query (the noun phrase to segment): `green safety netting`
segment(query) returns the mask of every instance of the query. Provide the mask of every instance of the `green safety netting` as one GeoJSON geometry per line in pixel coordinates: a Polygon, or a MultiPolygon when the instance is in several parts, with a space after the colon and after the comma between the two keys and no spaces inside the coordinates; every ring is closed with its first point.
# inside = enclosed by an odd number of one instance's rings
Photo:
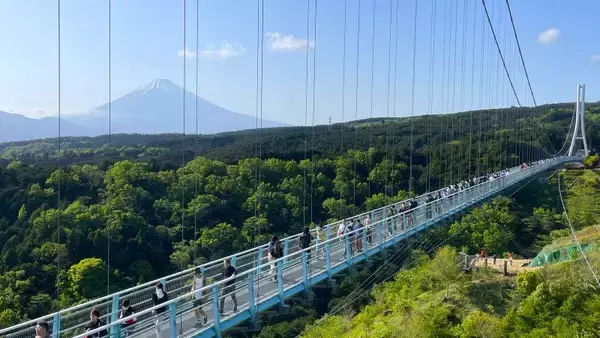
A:
{"type": "MultiPolygon", "coordinates": [[[[537,267],[542,266],[548,264],[552,264],[567,261],[572,259],[576,257],[580,254],[577,244],[572,244],[572,245],[554,248],[550,250],[545,250],[539,253],[532,261],[528,266],[537,267]]],[[[584,252],[587,252],[595,246],[594,244],[581,244],[581,247],[584,252]]]]}

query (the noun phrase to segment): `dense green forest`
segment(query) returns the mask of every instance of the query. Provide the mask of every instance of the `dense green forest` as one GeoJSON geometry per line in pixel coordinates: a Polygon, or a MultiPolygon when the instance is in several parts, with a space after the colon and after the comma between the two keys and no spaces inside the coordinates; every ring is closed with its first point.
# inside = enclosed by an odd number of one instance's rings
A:
{"type": "MultiPolygon", "coordinates": [[[[108,137],[62,139],[59,164],[57,142],[52,139],[1,144],[0,179],[0,287],[0,328],[56,309],[106,294],[107,250],[110,243],[110,290],[117,290],[264,242],[273,234],[283,235],[299,232],[304,225],[340,218],[475,175],[541,157],[553,147],[559,150],[567,132],[572,113],[572,104],[544,106],[538,109],[515,108],[396,119],[376,119],[329,126],[281,128],[206,136],[187,135],[184,145],[182,135],[112,135],[108,144],[108,137]],[[260,134],[260,159],[256,157],[260,134]],[[414,147],[411,158],[411,129],[414,147]]],[[[597,144],[600,108],[590,103],[586,123],[592,144],[597,144]]]]}
{"type": "Polygon", "coordinates": [[[590,247],[587,256],[595,273],[600,270],[600,231],[596,225],[600,220],[600,175],[590,171],[561,172],[546,183],[536,182],[525,191],[518,193],[513,200],[500,197],[476,209],[449,227],[436,229],[446,236],[458,235],[430,255],[415,249],[404,261],[401,272],[387,283],[365,289],[358,293],[371,301],[369,305],[359,308],[345,298],[346,305],[317,323],[308,325],[302,337],[497,337],[597,337],[600,333],[600,298],[597,285],[590,270],[576,246],[559,207],[557,179],[559,174],[568,212],[582,245],[590,247]],[[543,248],[547,251],[569,252],[559,263],[546,265],[541,269],[525,269],[517,275],[503,276],[499,270],[486,267],[468,273],[460,268],[458,250],[472,254],[474,248],[487,248],[490,256],[506,257],[508,252],[516,252],[516,256],[532,257],[543,248]]]}

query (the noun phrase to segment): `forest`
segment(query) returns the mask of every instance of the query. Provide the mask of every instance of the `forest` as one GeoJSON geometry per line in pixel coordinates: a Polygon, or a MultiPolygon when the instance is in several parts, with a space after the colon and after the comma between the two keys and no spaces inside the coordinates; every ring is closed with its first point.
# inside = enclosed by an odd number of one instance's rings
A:
{"type": "MultiPolygon", "coordinates": [[[[376,119],[326,126],[265,129],[206,136],[183,135],[115,135],[92,138],[61,138],[60,151],[56,139],[28,141],[0,144],[0,290],[0,328],[105,294],[108,288],[115,291],[265,242],[273,234],[284,235],[298,232],[305,226],[338,219],[470,177],[546,156],[554,148],[559,151],[568,131],[573,109],[571,103],[529,108],[513,108],[391,119],[376,119]],[[107,255],[109,245],[111,253],[109,263],[107,255]],[[107,286],[107,272],[112,282],[107,286]]],[[[600,106],[589,103],[585,122],[592,145],[598,144],[600,106]]]]}
{"type": "Polygon", "coordinates": [[[445,235],[459,234],[452,242],[438,247],[430,256],[421,250],[415,250],[405,259],[400,272],[386,282],[360,291],[371,303],[358,309],[345,297],[346,305],[315,324],[308,324],[302,338],[350,337],[594,337],[600,335],[600,297],[597,291],[599,287],[592,272],[600,270],[599,229],[600,176],[594,171],[560,172],[545,183],[533,183],[542,195],[535,198],[536,204],[527,201],[529,197],[518,192],[512,200],[501,196],[477,209],[445,229],[445,235]],[[516,252],[515,257],[533,257],[537,253],[554,252],[542,268],[519,268],[520,272],[505,276],[491,265],[469,272],[461,269],[459,251],[470,252],[472,246],[489,248],[490,255],[506,258],[509,252],[516,252]],[[561,189],[566,199],[566,209],[582,246],[585,250],[589,266],[576,245],[560,207],[556,207],[558,176],[561,176],[561,189]]]}

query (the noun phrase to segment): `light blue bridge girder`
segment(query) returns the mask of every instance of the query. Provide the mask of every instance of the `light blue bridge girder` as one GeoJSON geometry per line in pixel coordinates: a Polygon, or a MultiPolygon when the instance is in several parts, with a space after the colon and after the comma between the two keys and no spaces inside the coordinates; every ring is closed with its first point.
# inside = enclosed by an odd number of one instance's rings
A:
{"type": "Polygon", "coordinates": [[[205,277],[215,281],[202,289],[201,306],[208,317],[208,325],[197,327],[197,320],[194,315],[196,294],[190,290],[192,268],[160,279],[170,296],[167,303],[154,307],[150,300],[156,280],[151,282],[5,329],[0,330],[0,337],[30,337],[32,328],[38,320],[45,320],[52,324],[52,338],[65,337],[82,338],[93,331],[84,334],[83,327],[87,322],[90,309],[94,307],[104,311],[102,320],[108,324],[98,330],[107,329],[113,338],[122,334],[121,323],[130,318],[117,319],[120,300],[129,299],[136,309],[137,321],[129,336],[142,337],[156,337],[156,321],[161,337],[220,337],[222,332],[249,319],[256,319],[259,312],[282,303],[287,299],[301,292],[307,291],[310,286],[330,278],[337,273],[415,234],[536,174],[566,162],[581,159],[577,157],[559,157],[524,169],[512,168],[506,176],[480,184],[426,204],[424,195],[417,197],[418,207],[412,210],[388,216],[388,206],[370,211],[353,217],[363,219],[368,215],[371,219],[371,226],[334,238],[339,222],[323,227],[325,241],[313,231],[313,238],[319,238],[310,249],[302,250],[298,247],[299,234],[283,239],[285,258],[269,261],[265,245],[230,256],[232,263],[238,271],[233,287],[224,287],[225,280],[220,277],[222,259],[201,265],[205,277]],[[165,306],[168,310],[163,317],[155,317],[152,311],[165,306]],[[238,304],[238,311],[234,313],[231,294],[235,294],[238,304]],[[223,310],[219,304],[226,295],[223,310]]]}

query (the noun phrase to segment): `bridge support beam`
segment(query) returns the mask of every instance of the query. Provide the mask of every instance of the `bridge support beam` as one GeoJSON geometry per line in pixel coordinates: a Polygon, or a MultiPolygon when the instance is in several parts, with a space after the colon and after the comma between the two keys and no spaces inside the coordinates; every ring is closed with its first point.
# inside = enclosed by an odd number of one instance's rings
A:
{"type": "MultiPolygon", "coordinates": [[[[114,322],[118,319],[119,307],[119,296],[120,295],[116,294],[112,297],[112,308],[110,316],[110,322],[114,322]]],[[[110,332],[111,336],[118,337],[120,336],[120,326],[114,326],[110,328],[110,332]]]]}
{"type": "Polygon", "coordinates": [[[61,319],[60,312],[59,314],[58,312],[54,314],[52,324],[52,338],[57,338],[60,336],[61,324],[61,319]]]}
{"type": "MultiPolygon", "coordinates": [[[[248,329],[253,332],[257,332],[260,331],[260,323],[258,317],[257,309],[256,305],[254,283],[250,282],[248,285],[248,300],[250,316],[249,325],[248,329]]],[[[260,272],[256,275],[260,278],[260,272]]]]}

